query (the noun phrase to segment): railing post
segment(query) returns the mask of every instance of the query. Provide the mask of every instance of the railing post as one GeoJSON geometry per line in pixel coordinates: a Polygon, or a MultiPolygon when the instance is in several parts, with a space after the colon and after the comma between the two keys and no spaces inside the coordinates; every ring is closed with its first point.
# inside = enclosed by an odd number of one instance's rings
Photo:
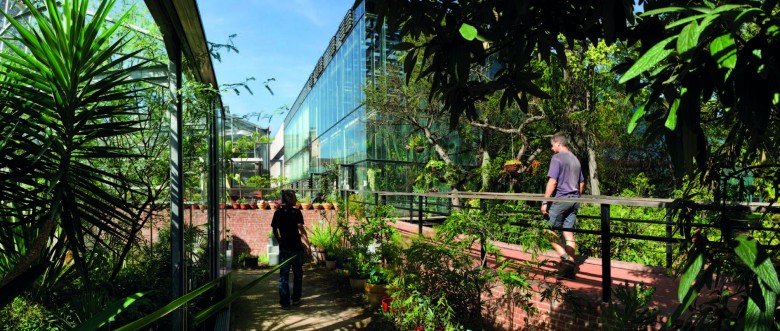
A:
{"type": "MultiPolygon", "coordinates": [[[[484,267],[486,266],[486,247],[485,242],[486,242],[484,233],[483,232],[480,236],[480,250],[481,266],[484,267]]],[[[485,210],[485,200],[481,199],[480,199],[479,203],[480,209],[480,211],[484,212],[485,210]]]]}
{"type": "Polygon", "coordinates": [[[611,256],[610,252],[611,244],[610,215],[610,204],[601,204],[601,238],[602,246],[601,244],[602,264],[602,302],[609,302],[611,298],[611,256]]]}
{"type": "Polygon", "coordinates": [[[423,197],[422,195],[418,197],[418,234],[422,235],[423,233],[423,197]]]}
{"type": "Polygon", "coordinates": [[[410,223],[413,222],[414,206],[414,196],[410,195],[409,198],[409,221],[410,223]]]}
{"type": "Polygon", "coordinates": [[[345,190],[342,192],[344,204],[344,214],[347,222],[349,222],[349,197],[349,191],[347,190],[345,190]]]}
{"type": "MultiPolygon", "coordinates": [[[[665,219],[666,223],[666,237],[668,240],[672,239],[672,212],[670,208],[666,208],[666,215],[665,219]]],[[[668,241],[666,244],[666,268],[668,269],[672,267],[672,242],[668,241]]]]}

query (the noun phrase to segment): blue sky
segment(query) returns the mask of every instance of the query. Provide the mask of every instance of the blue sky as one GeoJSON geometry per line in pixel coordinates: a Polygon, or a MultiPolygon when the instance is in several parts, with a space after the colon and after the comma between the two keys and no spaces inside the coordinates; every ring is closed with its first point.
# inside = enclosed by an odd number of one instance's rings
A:
{"type": "MultiPolygon", "coordinates": [[[[232,40],[239,53],[221,51],[222,62],[213,61],[219,85],[243,82],[249,76],[256,80],[250,83],[254,96],[243,90],[237,95],[231,91],[223,92],[222,99],[232,114],[241,116],[253,113],[270,114],[281,107],[292,105],[344,16],[349,8],[354,4],[354,0],[200,0],[198,4],[207,39],[212,42],[226,44],[231,33],[238,35],[232,40]],[[272,95],[261,84],[270,77],[276,80],[269,83],[275,95],[272,95]]],[[[270,127],[275,134],[286,114],[276,114],[271,118],[270,127]]],[[[264,127],[269,124],[268,118],[257,119],[254,115],[250,120],[264,127]]]]}

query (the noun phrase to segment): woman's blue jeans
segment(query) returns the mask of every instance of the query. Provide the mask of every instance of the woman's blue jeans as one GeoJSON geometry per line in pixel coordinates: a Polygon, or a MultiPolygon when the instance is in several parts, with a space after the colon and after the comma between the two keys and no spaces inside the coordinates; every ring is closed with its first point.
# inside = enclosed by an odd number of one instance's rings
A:
{"type": "Polygon", "coordinates": [[[289,258],[295,256],[291,263],[285,265],[280,268],[279,288],[280,304],[283,307],[290,307],[290,300],[295,301],[300,301],[302,293],[303,260],[302,258],[303,252],[301,251],[280,250],[280,262],[286,261],[289,258]],[[291,267],[293,272],[293,286],[292,295],[290,295],[289,280],[289,275],[291,267]]]}

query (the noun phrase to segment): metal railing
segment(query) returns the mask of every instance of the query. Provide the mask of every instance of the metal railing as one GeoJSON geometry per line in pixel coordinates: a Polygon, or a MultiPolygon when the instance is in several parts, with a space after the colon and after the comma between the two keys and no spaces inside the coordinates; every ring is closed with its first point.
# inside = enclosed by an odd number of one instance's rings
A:
{"type": "MultiPolygon", "coordinates": [[[[424,227],[440,223],[455,210],[464,210],[472,208],[485,209],[485,201],[522,201],[537,209],[517,211],[528,215],[523,222],[516,222],[512,225],[523,227],[539,226],[531,220],[541,218],[538,206],[545,201],[574,202],[599,206],[599,216],[578,214],[578,221],[598,221],[598,231],[579,228],[565,230],[573,232],[601,236],[600,252],[602,263],[602,300],[607,303],[611,298],[612,279],[611,274],[612,259],[611,248],[615,238],[631,239],[665,243],[665,267],[671,268],[673,260],[673,247],[691,239],[691,229],[696,228],[721,230],[721,235],[728,239],[733,231],[762,231],[777,232],[779,228],[769,228],[762,226],[751,226],[743,222],[726,221],[719,224],[713,223],[693,222],[690,217],[678,222],[674,220],[675,212],[683,208],[699,211],[712,211],[720,214],[728,212],[753,213],[777,213],[780,208],[768,203],[739,203],[717,204],[711,202],[648,198],[631,198],[604,196],[583,196],[579,198],[546,198],[540,194],[487,193],[483,192],[429,193],[409,193],[344,190],[342,196],[354,194],[364,197],[360,202],[367,208],[373,205],[385,204],[394,206],[397,219],[406,219],[418,225],[418,233],[422,235],[424,227]],[[647,220],[611,217],[611,209],[612,205],[621,206],[654,208],[666,210],[662,220],[647,220]],[[655,225],[664,225],[666,235],[660,236],[615,232],[612,227],[616,222],[655,225]],[[476,207],[468,204],[453,205],[453,197],[465,202],[474,199],[480,200],[476,207]]],[[[345,198],[347,204],[355,202],[345,198]]],[[[553,226],[552,230],[564,230],[553,226]]]]}

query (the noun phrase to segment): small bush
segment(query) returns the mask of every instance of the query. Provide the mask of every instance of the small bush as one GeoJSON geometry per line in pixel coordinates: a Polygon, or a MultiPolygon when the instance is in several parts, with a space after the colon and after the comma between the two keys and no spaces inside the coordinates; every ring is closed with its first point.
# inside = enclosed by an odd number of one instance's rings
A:
{"type": "Polygon", "coordinates": [[[0,311],[0,324],[3,330],[15,331],[36,330],[66,330],[71,328],[65,322],[58,318],[56,313],[50,311],[42,305],[20,296],[0,311]]]}

